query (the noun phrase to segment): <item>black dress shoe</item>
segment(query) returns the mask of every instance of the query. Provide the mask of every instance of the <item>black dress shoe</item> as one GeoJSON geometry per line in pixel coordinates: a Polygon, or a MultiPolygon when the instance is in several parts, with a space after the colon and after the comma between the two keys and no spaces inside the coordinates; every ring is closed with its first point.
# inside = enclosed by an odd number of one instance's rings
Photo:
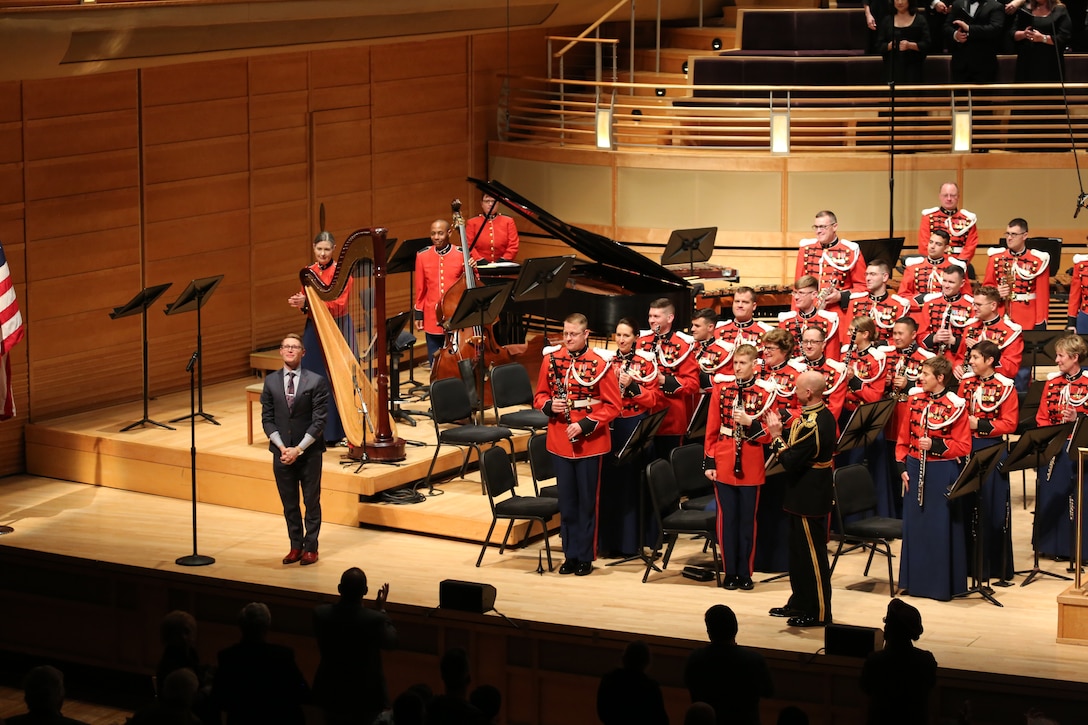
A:
{"type": "Polygon", "coordinates": [[[738,589],[739,583],[739,577],[732,575],[731,576],[727,576],[723,582],[723,588],[730,590],[734,590],[738,589]]]}
{"type": "Polygon", "coordinates": [[[738,577],[738,586],[741,590],[750,591],[754,589],[754,583],[751,577],[738,577]]]}
{"type": "Polygon", "coordinates": [[[593,570],[593,566],[591,562],[579,562],[575,571],[575,575],[580,577],[589,575],[593,570]]]}
{"type": "Polygon", "coordinates": [[[568,559],[563,562],[563,563],[559,569],[559,574],[564,575],[574,574],[579,566],[578,560],[568,559]]]}
{"type": "Polygon", "coordinates": [[[769,616],[786,618],[800,616],[804,614],[800,611],[789,607],[777,607],[769,610],[769,616]]]}
{"type": "Polygon", "coordinates": [[[792,616],[787,622],[787,626],[792,627],[804,628],[825,626],[825,621],[809,615],[792,616]]]}

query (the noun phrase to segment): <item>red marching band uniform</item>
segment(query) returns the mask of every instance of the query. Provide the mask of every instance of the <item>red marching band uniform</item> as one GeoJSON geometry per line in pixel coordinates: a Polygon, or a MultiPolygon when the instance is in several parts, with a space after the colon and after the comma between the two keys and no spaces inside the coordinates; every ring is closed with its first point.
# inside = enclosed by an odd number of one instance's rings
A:
{"type": "Polygon", "coordinates": [[[416,296],[414,308],[417,319],[421,316],[424,322],[424,331],[431,334],[445,334],[445,329],[438,323],[436,309],[448,290],[464,273],[464,256],[461,248],[450,244],[444,252],[439,252],[432,246],[426,247],[417,254],[415,272],[416,296]]]}
{"type": "Polygon", "coordinates": [[[732,362],[732,355],[736,348],[744,344],[748,344],[756,347],[758,354],[762,355],[762,336],[775,327],[767,323],[753,318],[743,323],[739,323],[734,319],[718,323],[714,331],[715,337],[724,344],[729,352],[726,364],[719,372],[732,375],[733,371],[732,362]]]}
{"type": "Polygon", "coordinates": [[[885,432],[887,440],[894,440],[899,433],[900,419],[906,412],[906,402],[908,393],[917,382],[920,374],[922,362],[935,356],[915,342],[903,350],[890,346],[879,348],[885,354],[887,367],[885,395],[896,397],[898,402],[892,415],[885,427],[885,432]],[[894,390],[894,378],[900,375],[906,376],[907,384],[900,390],[894,390]]]}
{"type": "Polygon", "coordinates": [[[1074,255],[1069,296],[1069,303],[1067,312],[1068,318],[1067,327],[1076,328],[1077,332],[1082,334],[1088,332],[1088,253],[1079,255],[1074,255]]]}
{"type": "Polygon", "coordinates": [[[947,297],[940,291],[926,296],[920,311],[916,317],[918,324],[917,338],[926,349],[938,355],[943,355],[952,360],[962,342],[964,329],[973,314],[973,297],[965,294],[958,294],[953,297],[947,297]],[[951,344],[936,343],[932,336],[943,327],[951,329],[955,338],[951,344]]]}
{"type": "Polygon", "coordinates": [[[806,370],[804,366],[800,365],[794,360],[790,359],[785,361],[776,367],[763,367],[757,373],[757,377],[774,384],[776,398],[774,406],[786,427],[800,413],[801,407],[797,402],[795,394],[797,377],[806,370]]]}
{"type": "MultiPolygon", "coordinates": [[[[840,318],[843,328],[850,322],[844,316],[852,292],[866,292],[865,271],[866,265],[859,246],[854,242],[837,238],[834,243],[827,247],[822,246],[817,239],[801,239],[795,272],[795,280],[809,274],[817,279],[820,298],[831,288],[839,289],[841,296],[839,306],[831,311],[840,318]]],[[[836,352],[839,348],[837,343],[833,348],[836,352]]]]}
{"type": "Polygon", "coordinates": [[[658,436],[682,436],[687,430],[693,396],[699,392],[699,373],[695,352],[697,346],[693,338],[685,333],[674,331],[660,337],[649,331],[642,331],[636,343],[637,348],[651,353],[656,356],[659,372],[666,378],[660,387],[668,407],[668,412],[658,431],[658,436]]]}
{"type": "MultiPolygon", "coordinates": [[[[1071,556],[1074,552],[1073,538],[1075,513],[1076,454],[1070,455],[1067,443],[1053,460],[1045,462],[1037,471],[1037,490],[1034,547],[1037,552],[1052,556],[1071,556]]],[[[1059,425],[1062,421],[1064,412],[1071,409],[1081,416],[1088,415],[1088,375],[1081,369],[1070,376],[1057,371],[1048,375],[1035,421],[1040,426],[1059,425]]],[[[1088,549],[1088,535],[1082,542],[1082,553],[1088,549]]],[[[1084,527],[1088,530],[1088,516],[1084,527]]]]}
{"type": "Polygon", "coordinates": [[[849,355],[844,345],[843,360],[853,372],[853,376],[848,380],[844,411],[850,413],[860,405],[875,402],[884,397],[888,370],[886,354],[874,344],[865,350],[855,352],[849,355]]]}
{"type": "Polygon", "coordinates": [[[462,243],[468,245],[476,241],[475,245],[469,249],[472,258],[486,262],[513,261],[516,257],[520,243],[518,231],[514,221],[511,217],[496,213],[489,215],[480,214],[465,221],[465,238],[462,243]],[[484,230],[479,231],[482,225],[484,230]]]}
{"type": "Polygon", "coordinates": [[[714,376],[718,374],[727,374],[726,369],[731,370],[733,355],[735,348],[719,339],[711,338],[710,340],[698,342],[695,353],[697,365],[699,369],[700,391],[707,391],[712,385],[714,376]]]}
{"type": "Polygon", "coordinates": [[[824,402],[835,418],[837,422],[843,410],[847,392],[846,377],[846,365],[825,356],[816,361],[810,361],[802,357],[794,360],[799,366],[803,366],[806,371],[819,372],[825,378],[825,389],[823,393],[824,402]]]}
{"type": "Polygon", "coordinates": [[[933,293],[942,293],[942,272],[954,265],[963,270],[966,278],[966,263],[959,259],[947,255],[937,259],[926,256],[909,257],[905,259],[905,268],[897,291],[900,296],[907,299],[911,302],[912,309],[916,311],[920,309],[926,295],[933,293]]]}
{"type": "Polygon", "coordinates": [[[1001,373],[1009,377],[1014,377],[1019,370],[1023,355],[1022,327],[1000,314],[988,321],[982,321],[972,317],[965,326],[958,350],[951,361],[954,366],[963,366],[969,353],[966,341],[969,338],[976,341],[987,340],[994,342],[1000,350],[1001,357],[999,365],[1001,373]]]}
{"type": "Polygon", "coordinates": [[[775,387],[771,382],[753,377],[745,381],[738,381],[733,375],[715,375],[709,405],[705,440],[704,467],[716,470],[715,496],[717,503],[717,532],[728,588],[752,588],[751,576],[754,558],[759,488],[765,481],[764,445],[772,442],[760,419],[775,403],[775,387]],[[755,420],[745,428],[736,426],[733,413],[740,409],[755,420]]]}
{"type": "Polygon", "coordinates": [[[796,310],[785,311],[779,314],[778,327],[790,331],[795,341],[794,349],[790,352],[789,357],[796,357],[801,354],[800,345],[803,331],[809,327],[819,327],[825,333],[825,352],[829,352],[832,357],[837,357],[838,352],[841,348],[840,325],[840,318],[836,313],[814,308],[808,315],[796,310]]]}
{"type": "Polygon", "coordinates": [[[948,211],[938,206],[923,210],[919,227],[918,248],[921,254],[926,255],[928,250],[928,242],[934,230],[945,230],[950,236],[950,251],[953,256],[970,265],[978,243],[977,219],[975,214],[964,209],[948,211]]]}
{"type": "Polygon", "coordinates": [[[990,257],[983,284],[995,286],[1013,281],[1012,301],[1004,301],[1005,314],[1024,329],[1030,330],[1046,322],[1049,310],[1049,273],[1050,255],[1045,252],[1026,248],[1018,255],[1005,248],[996,247],[988,250],[990,257]]]}
{"type": "Polygon", "coordinates": [[[852,320],[862,316],[871,317],[877,329],[878,339],[873,343],[882,344],[890,341],[892,328],[896,320],[908,315],[911,309],[911,304],[908,298],[888,292],[879,297],[874,297],[868,292],[859,293],[855,292],[851,296],[850,304],[847,313],[847,319],[852,320]]]}
{"type": "Polygon", "coordinates": [[[564,553],[568,560],[591,563],[595,557],[596,541],[596,510],[601,458],[612,450],[609,424],[620,412],[620,391],[611,364],[589,348],[574,357],[564,346],[551,346],[544,349],[544,360],[541,366],[533,406],[549,415],[546,443],[547,450],[569,464],[561,468],[557,459],[557,481],[560,487],[561,518],[564,522],[564,553]],[[566,414],[551,413],[552,399],[565,399],[569,406],[566,414]],[[567,426],[573,423],[581,425],[583,432],[572,440],[567,435],[567,426]]]}

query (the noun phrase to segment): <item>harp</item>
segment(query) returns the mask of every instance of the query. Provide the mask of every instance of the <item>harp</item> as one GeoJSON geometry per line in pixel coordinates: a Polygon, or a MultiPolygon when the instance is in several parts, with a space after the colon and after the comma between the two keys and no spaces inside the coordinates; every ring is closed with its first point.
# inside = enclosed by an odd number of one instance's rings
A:
{"type": "Polygon", "coordinates": [[[325,303],[340,296],[350,280],[354,269],[360,262],[369,262],[373,278],[374,300],[373,319],[374,339],[384,347],[385,335],[385,288],[386,232],[384,228],[356,230],[344,242],[337,264],[337,272],[328,286],[308,267],[300,271],[300,278],[325,359],[332,389],[350,448],[350,457],[357,460],[396,461],[405,459],[405,442],[396,435],[396,426],[390,413],[388,397],[389,383],[388,365],[381,348],[375,356],[375,384],[371,383],[358,357],[345,340],[325,303]]]}

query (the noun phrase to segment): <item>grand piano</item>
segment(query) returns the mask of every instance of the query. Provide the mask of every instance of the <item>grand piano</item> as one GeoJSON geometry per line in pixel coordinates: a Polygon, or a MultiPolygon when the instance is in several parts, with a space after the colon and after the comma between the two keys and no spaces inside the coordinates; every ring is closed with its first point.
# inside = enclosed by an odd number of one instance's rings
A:
{"type": "MultiPolygon", "coordinates": [[[[634,322],[636,329],[645,329],[650,302],[661,297],[670,298],[677,312],[673,330],[685,329],[689,325],[694,304],[695,289],[687,280],[621,243],[567,223],[500,183],[469,178],[482,193],[488,194],[511,210],[534,224],[549,236],[563,241],[586,260],[577,259],[566,288],[558,298],[547,300],[548,328],[554,330],[568,314],[580,312],[586,316],[594,335],[610,338],[619,320],[626,317],[634,322]]],[[[517,319],[515,338],[522,340],[526,329],[537,327],[544,318],[544,305],[540,302],[518,303],[511,301],[506,304],[507,320],[517,319]]]]}

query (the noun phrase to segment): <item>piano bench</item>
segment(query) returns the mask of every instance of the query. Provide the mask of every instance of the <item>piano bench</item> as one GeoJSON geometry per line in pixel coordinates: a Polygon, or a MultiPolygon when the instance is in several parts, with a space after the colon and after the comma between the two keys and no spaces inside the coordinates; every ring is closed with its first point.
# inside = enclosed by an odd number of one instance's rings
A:
{"type": "Polygon", "coordinates": [[[257,404],[259,412],[260,403],[260,399],[263,389],[263,382],[251,384],[246,387],[247,415],[247,444],[252,445],[254,441],[253,418],[253,410],[254,404],[257,404]]]}

